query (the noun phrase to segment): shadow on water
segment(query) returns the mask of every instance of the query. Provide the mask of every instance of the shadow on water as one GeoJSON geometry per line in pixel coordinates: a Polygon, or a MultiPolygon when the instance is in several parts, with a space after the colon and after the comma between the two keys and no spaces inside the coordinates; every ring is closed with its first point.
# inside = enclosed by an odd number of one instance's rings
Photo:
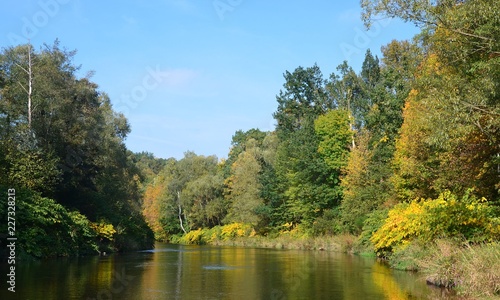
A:
{"type": "Polygon", "coordinates": [[[423,279],[414,273],[394,271],[374,259],[331,252],[200,246],[186,246],[157,243],[157,247],[153,250],[97,257],[65,258],[32,262],[19,261],[16,267],[16,291],[15,296],[7,290],[4,283],[0,292],[0,299],[180,299],[271,299],[275,300],[296,299],[453,299],[439,289],[428,287],[423,279]]]}

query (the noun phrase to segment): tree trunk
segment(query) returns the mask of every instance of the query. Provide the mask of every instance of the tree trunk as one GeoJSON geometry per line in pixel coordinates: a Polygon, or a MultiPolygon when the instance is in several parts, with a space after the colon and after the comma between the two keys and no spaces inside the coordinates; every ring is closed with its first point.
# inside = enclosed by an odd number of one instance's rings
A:
{"type": "Polygon", "coordinates": [[[32,102],[31,98],[32,92],[32,71],[31,52],[31,45],[29,45],[28,50],[28,74],[29,78],[28,85],[28,124],[29,128],[31,128],[32,114],[32,102]]]}
{"type": "Polygon", "coordinates": [[[178,198],[178,215],[180,223],[180,226],[182,230],[184,233],[185,234],[187,233],[183,225],[182,216],[182,212],[180,198],[180,193],[178,190],[177,194],[178,198]]]}

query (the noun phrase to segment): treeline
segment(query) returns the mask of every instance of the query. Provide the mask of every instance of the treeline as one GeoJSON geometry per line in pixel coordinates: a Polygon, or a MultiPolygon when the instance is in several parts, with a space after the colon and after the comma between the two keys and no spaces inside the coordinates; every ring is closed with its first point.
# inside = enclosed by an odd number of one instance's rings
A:
{"type": "MultiPolygon", "coordinates": [[[[278,107],[273,115],[278,125],[272,133],[255,129],[235,132],[227,160],[219,161],[215,156],[206,157],[187,152],[181,160],[169,159],[153,169],[146,166],[158,162],[152,155],[142,154],[142,165],[150,173],[145,188],[143,211],[158,240],[176,240],[186,232],[207,228],[206,233],[219,234],[230,227],[242,231],[248,224],[256,231],[250,234],[274,236],[288,232],[299,232],[308,236],[350,233],[360,236],[359,242],[384,256],[393,254],[413,242],[428,242],[438,238],[464,239],[471,243],[498,241],[500,234],[500,100],[500,15],[497,1],[409,1],[373,1],[363,1],[363,16],[367,26],[374,15],[398,17],[421,26],[422,31],[410,41],[394,41],[383,47],[380,59],[367,50],[361,71],[355,72],[346,61],[339,65],[336,72],[325,79],[318,66],[300,67],[284,74],[285,83],[276,98],[278,107]]],[[[202,237],[197,237],[195,242],[203,242],[202,237]]]]}
{"type": "Polygon", "coordinates": [[[53,45],[44,45],[38,52],[29,45],[22,45],[3,49],[0,56],[0,187],[2,194],[0,205],[2,225],[7,226],[7,189],[15,189],[16,211],[15,215],[19,254],[37,257],[95,254],[104,251],[120,251],[152,247],[153,235],[141,213],[141,175],[133,160],[135,156],[124,146],[124,140],[130,129],[125,117],[112,109],[109,98],[89,77],[77,78],[79,68],[71,62],[75,52],[61,49],[57,40],[53,45]]]}

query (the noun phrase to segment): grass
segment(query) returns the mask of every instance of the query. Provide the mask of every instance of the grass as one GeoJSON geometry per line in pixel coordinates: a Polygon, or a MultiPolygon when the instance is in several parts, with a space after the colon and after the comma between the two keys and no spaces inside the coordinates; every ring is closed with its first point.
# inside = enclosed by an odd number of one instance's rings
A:
{"type": "Polygon", "coordinates": [[[428,283],[438,286],[453,289],[461,297],[468,299],[500,299],[500,242],[471,245],[466,243],[449,240],[436,240],[432,245],[424,245],[417,243],[412,243],[400,251],[395,251],[389,258],[389,263],[392,267],[397,269],[419,271],[428,283]]]}
{"type": "Polygon", "coordinates": [[[313,250],[332,251],[352,253],[356,238],[354,235],[345,235],[310,237],[298,237],[282,235],[275,237],[265,237],[261,236],[245,237],[240,237],[228,240],[217,240],[212,243],[214,245],[253,247],[265,248],[284,249],[307,250],[313,250]]]}
{"type": "Polygon", "coordinates": [[[500,242],[474,245],[462,244],[445,240],[437,240],[430,249],[429,258],[420,260],[421,272],[426,275],[426,280],[433,284],[455,289],[459,295],[466,297],[474,297],[485,298],[500,297],[500,242]]]}

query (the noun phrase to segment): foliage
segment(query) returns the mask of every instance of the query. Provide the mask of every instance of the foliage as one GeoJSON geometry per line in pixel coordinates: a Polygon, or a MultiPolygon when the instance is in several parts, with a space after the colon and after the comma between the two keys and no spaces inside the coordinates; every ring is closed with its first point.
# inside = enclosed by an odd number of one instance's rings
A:
{"type": "Polygon", "coordinates": [[[60,47],[58,40],[52,45],[46,45],[37,52],[29,45],[4,48],[0,54],[0,71],[2,75],[0,91],[0,169],[3,173],[0,183],[21,190],[28,190],[32,193],[31,200],[25,203],[29,219],[34,221],[33,226],[25,230],[30,240],[27,245],[27,253],[35,256],[70,255],[87,252],[99,246],[88,239],[80,243],[78,232],[84,236],[96,234],[91,225],[104,220],[117,231],[113,239],[109,239],[112,229],[105,227],[95,227],[106,241],[106,246],[114,250],[138,249],[152,246],[153,238],[150,230],[139,213],[141,200],[139,180],[140,176],[124,143],[125,138],[131,129],[122,114],[113,111],[109,97],[88,77],[81,78],[77,76],[79,68],[71,62],[77,51],[68,51],[60,47]],[[25,87],[32,80],[32,93],[28,94],[25,87]],[[32,78],[28,78],[27,67],[32,69],[32,78]],[[52,237],[40,242],[40,235],[52,237]],[[67,236],[68,227],[75,227],[71,234],[67,236]],[[28,101],[32,109],[28,112],[28,101]]]}
{"type": "Polygon", "coordinates": [[[363,250],[368,252],[375,253],[375,248],[371,239],[375,232],[377,232],[384,224],[388,216],[389,209],[379,209],[375,210],[367,215],[365,221],[364,219],[362,230],[358,237],[356,242],[359,248],[363,249],[363,250]]]}
{"type": "Polygon", "coordinates": [[[220,241],[227,241],[242,237],[254,237],[256,233],[251,224],[237,223],[232,223],[226,225],[220,226],[216,226],[210,229],[206,228],[200,228],[196,230],[192,230],[184,235],[179,239],[179,242],[185,244],[212,244],[216,243],[220,241]]]}
{"type": "Polygon", "coordinates": [[[160,240],[167,240],[183,232],[183,228],[187,232],[193,228],[212,227],[221,224],[227,209],[227,205],[223,200],[224,183],[223,174],[223,167],[215,156],[199,156],[192,152],[186,152],[184,158],[178,161],[172,158],[165,161],[163,166],[154,177],[147,182],[144,189],[144,200],[142,204],[142,213],[153,230],[156,238],[160,240]]]}
{"type": "Polygon", "coordinates": [[[110,224],[106,223],[103,219],[98,223],[91,223],[90,225],[92,229],[96,232],[98,237],[102,239],[106,239],[109,241],[113,241],[114,237],[114,235],[116,232],[112,224],[110,224]]]}
{"type": "MultiPolygon", "coordinates": [[[[94,229],[91,222],[83,215],[76,211],[69,211],[61,205],[51,199],[43,197],[26,189],[16,189],[16,232],[20,253],[39,258],[59,256],[66,256],[94,254],[98,251],[98,242],[97,238],[98,234],[94,229]]],[[[8,190],[5,186],[0,186],[4,192],[8,190]]],[[[2,215],[2,220],[7,225],[7,221],[2,215]]],[[[7,195],[3,195],[6,200],[7,195]]]]}
{"type": "Polygon", "coordinates": [[[303,223],[310,227],[316,218],[320,216],[324,210],[337,205],[340,200],[341,192],[338,186],[339,178],[332,173],[324,159],[318,151],[320,139],[314,128],[314,121],[334,106],[334,102],[329,99],[325,84],[319,69],[316,65],[306,69],[299,67],[293,73],[287,72],[285,78],[284,90],[277,96],[278,106],[277,110],[273,115],[277,121],[276,133],[278,138],[278,144],[274,168],[277,179],[275,191],[281,195],[280,204],[276,209],[276,215],[279,219],[278,226],[287,223],[303,223]]]}
{"type": "Polygon", "coordinates": [[[318,146],[318,150],[333,173],[338,177],[341,171],[345,167],[349,154],[349,144],[351,139],[352,133],[349,127],[349,119],[348,112],[340,109],[331,110],[325,114],[318,117],[315,121],[315,131],[320,140],[318,146]]]}
{"type": "Polygon", "coordinates": [[[423,242],[428,242],[434,239],[447,237],[452,238],[464,238],[468,241],[476,243],[500,238],[500,218],[496,217],[497,209],[489,204],[484,198],[478,199],[467,194],[461,199],[449,191],[441,194],[437,199],[415,200],[408,203],[401,203],[392,208],[382,226],[372,235],[371,240],[374,244],[376,251],[380,253],[384,251],[396,251],[405,247],[413,240],[419,240],[423,242]]]}
{"type": "Polygon", "coordinates": [[[344,231],[342,225],[340,221],[340,212],[338,208],[328,209],[323,212],[323,215],[317,218],[312,225],[312,231],[313,235],[318,236],[326,235],[329,236],[342,233],[344,231]]]}
{"type": "Polygon", "coordinates": [[[227,215],[223,221],[227,223],[233,223],[238,222],[252,224],[255,226],[260,223],[260,218],[256,210],[263,205],[263,199],[260,198],[260,192],[261,188],[258,175],[261,171],[261,166],[259,162],[262,150],[256,144],[255,139],[249,139],[246,143],[246,150],[239,154],[238,158],[231,166],[231,175],[226,180],[226,199],[230,204],[227,215]]]}

